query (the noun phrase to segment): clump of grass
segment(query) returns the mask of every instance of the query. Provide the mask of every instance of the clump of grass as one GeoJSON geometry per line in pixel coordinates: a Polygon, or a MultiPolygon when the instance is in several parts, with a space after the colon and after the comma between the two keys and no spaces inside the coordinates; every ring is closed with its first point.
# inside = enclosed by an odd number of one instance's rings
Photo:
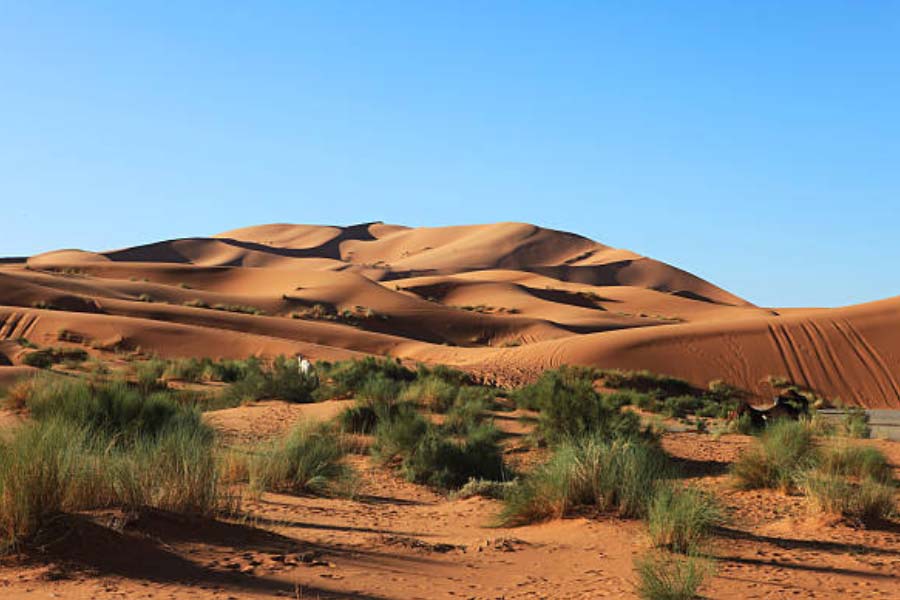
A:
{"type": "Polygon", "coordinates": [[[154,301],[150,294],[146,293],[143,293],[139,295],[137,299],[142,302],[152,303],[154,301]]]}
{"type": "Polygon", "coordinates": [[[237,404],[264,399],[275,398],[298,403],[311,402],[317,383],[315,378],[309,377],[300,372],[292,361],[283,356],[278,356],[269,364],[264,364],[259,361],[246,361],[240,364],[238,378],[221,393],[223,401],[237,404]]]}
{"type": "Polygon", "coordinates": [[[79,363],[87,360],[88,356],[86,351],[80,348],[71,348],[55,347],[53,348],[46,348],[26,353],[23,358],[23,363],[32,367],[44,369],[51,367],[52,365],[64,362],[70,362],[79,363]]]}
{"type": "Polygon", "coordinates": [[[163,378],[195,383],[203,380],[204,375],[207,371],[208,365],[212,362],[207,359],[189,358],[181,358],[168,361],[165,369],[162,375],[163,378]]]}
{"type": "Polygon", "coordinates": [[[498,433],[491,423],[484,423],[467,431],[464,439],[455,439],[445,430],[428,422],[409,405],[400,405],[396,413],[389,418],[380,419],[375,430],[375,439],[372,449],[373,455],[382,462],[392,462],[398,465],[402,473],[408,480],[444,489],[458,488],[471,478],[499,480],[504,478],[505,472],[501,449],[497,443],[498,433]]]}
{"type": "Polygon", "coordinates": [[[54,517],[65,510],[75,508],[90,495],[88,491],[97,485],[93,472],[83,459],[91,440],[86,430],[70,423],[54,421],[50,423],[31,423],[18,430],[9,442],[0,445],[0,553],[15,548],[36,534],[54,517]]]}
{"type": "Polygon", "coordinates": [[[453,434],[463,435],[483,423],[486,417],[485,411],[489,409],[493,400],[491,391],[485,388],[470,386],[460,388],[451,408],[447,412],[443,424],[444,429],[453,434]]]}
{"type": "Polygon", "coordinates": [[[854,481],[847,478],[833,475],[821,475],[814,472],[807,475],[803,480],[803,490],[810,499],[814,508],[823,513],[841,516],[864,522],[874,522],[886,520],[895,513],[895,499],[896,489],[894,485],[870,479],[854,481]]]}
{"type": "Polygon", "coordinates": [[[818,472],[825,475],[839,477],[850,477],[860,479],[867,479],[878,482],[887,483],[892,481],[893,477],[892,468],[884,454],[876,448],[868,446],[841,444],[823,448],[817,467],[818,472]]]}
{"type": "Polygon", "coordinates": [[[646,370],[638,371],[614,370],[598,370],[597,375],[601,377],[606,387],[617,389],[630,389],[643,392],[650,392],[658,390],[665,396],[691,395],[695,389],[686,381],[671,376],[658,374],[646,370]]]}
{"type": "Polygon", "coordinates": [[[713,566],[708,561],[696,556],[680,556],[658,551],[650,553],[635,560],[635,568],[638,578],[635,591],[641,600],[692,600],[699,597],[699,591],[704,582],[713,572],[713,566]]]}
{"type": "Polygon", "coordinates": [[[26,408],[28,399],[32,396],[35,385],[35,378],[28,377],[19,379],[6,389],[4,397],[4,406],[10,410],[19,411],[26,408]]]}
{"type": "Polygon", "coordinates": [[[248,305],[228,304],[217,303],[208,308],[215,310],[253,315],[264,315],[266,314],[264,310],[258,307],[248,305]]]}
{"type": "Polygon", "coordinates": [[[447,412],[457,395],[459,387],[441,378],[429,375],[408,385],[403,394],[402,399],[419,405],[439,413],[447,412]]]}
{"type": "Polygon", "coordinates": [[[366,357],[358,360],[349,360],[332,363],[321,361],[316,366],[320,374],[320,385],[315,394],[316,399],[327,399],[352,397],[358,390],[362,389],[366,382],[380,375],[384,378],[398,382],[410,382],[416,379],[416,373],[405,367],[397,361],[385,358],[366,357]]]}
{"type": "Polygon", "coordinates": [[[56,378],[36,380],[26,403],[32,417],[38,421],[48,422],[58,420],[76,424],[97,435],[110,438],[120,445],[135,443],[141,439],[157,437],[167,428],[181,425],[204,431],[211,436],[211,432],[201,423],[199,414],[177,402],[172,395],[164,392],[146,395],[122,382],[100,383],[90,383],[80,380],[56,378]]]}
{"type": "Polygon", "coordinates": [[[846,436],[854,438],[866,438],[870,437],[871,431],[868,422],[868,416],[864,410],[860,408],[852,407],[847,409],[845,414],[841,421],[841,429],[846,436]]]}
{"type": "Polygon", "coordinates": [[[188,307],[201,308],[206,309],[211,308],[209,304],[205,301],[201,299],[195,299],[191,300],[185,301],[184,300],[183,305],[188,307]]]}
{"type": "Polygon", "coordinates": [[[148,360],[140,362],[135,365],[135,372],[138,386],[143,390],[148,391],[166,387],[164,382],[159,381],[168,367],[166,361],[158,358],[153,358],[148,360]]]}
{"type": "Polygon", "coordinates": [[[451,495],[452,499],[466,499],[474,497],[478,497],[501,500],[507,498],[517,484],[517,480],[505,481],[499,481],[471,478],[458,490],[451,495]]]}
{"type": "Polygon", "coordinates": [[[219,471],[213,447],[214,440],[211,430],[201,425],[187,421],[180,421],[167,425],[156,435],[139,437],[132,447],[121,449],[112,455],[113,463],[114,484],[117,494],[117,504],[133,509],[148,507],[179,513],[210,515],[215,513],[220,507],[219,471]]]}
{"type": "Polygon", "coordinates": [[[266,491],[297,493],[346,492],[353,480],[353,471],[343,460],[347,451],[339,435],[323,427],[302,423],[281,439],[261,451],[249,460],[249,479],[251,488],[258,493],[266,491]]]}
{"type": "Polygon", "coordinates": [[[659,487],[648,508],[647,523],[649,534],[654,545],[679,553],[688,553],[699,550],[702,544],[709,536],[713,527],[723,519],[720,507],[713,497],[693,488],[677,488],[670,485],[659,487]]]}
{"type": "Polygon", "coordinates": [[[769,426],[752,447],[732,465],[732,474],[738,487],[745,489],[768,488],[787,490],[792,487],[797,477],[816,463],[817,451],[811,429],[804,423],[786,420],[779,420],[769,426]]]}
{"type": "Polygon", "coordinates": [[[659,448],[645,442],[626,440],[613,441],[594,435],[566,441],[558,447],[549,461],[532,472],[511,493],[500,516],[500,523],[507,526],[521,525],[536,521],[562,517],[576,506],[588,506],[624,517],[641,517],[645,515],[661,481],[670,475],[670,467],[665,456],[659,448]]]}

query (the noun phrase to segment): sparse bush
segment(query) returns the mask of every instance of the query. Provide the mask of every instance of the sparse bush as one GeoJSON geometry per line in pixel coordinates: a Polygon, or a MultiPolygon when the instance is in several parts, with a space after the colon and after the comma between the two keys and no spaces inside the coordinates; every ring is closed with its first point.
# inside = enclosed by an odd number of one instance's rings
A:
{"type": "Polygon", "coordinates": [[[389,359],[380,359],[373,357],[366,357],[359,360],[349,360],[330,363],[323,361],[318,362],[316,366],[319,373],[321,383],[315,394],[316,399],[324,399],[350,397],[364,386],[366,382],[380,374],[385,378],[400,382],[410,382],[416,378],[416,374],[396,361],[389,359]]]}
{"type": "Polygon", "coordinates": [[[183,302],[183,305],[189,307],[208,309],[210,306],[208,303],[200,299],[195,299],[183,302]]]}
{"type": "Polygon", "coordinates": [[[536,434],[553,445],[567,438],[595,434],[608,439],[621,438],[632,438],[641,436],[641,426],[639,416],[632,412],[624,412],[609,405],[593,388],[586,380],[577,380],[571,384],[560,383],[553,391],[552,400],[544,404],[540,412],[536,434]]]}
{"type": "Polygon", "coordinates": [[[65,510],[80,507],[77,501],[90,495],[86,490],[101,487],[95,479],[100,473],[93,471],[83,458],[90,444],[88,434],[83,428],[57,420],[49,423],[31,423],[17,431],[9,442],[0,444],[0,553],[15,548],[36,534],[54,517],[65,510]]]}
{"type": "Polygon", "coordinates": [[[17,411],[26,408],[27,402],[33,393],[35,385],[35,378],[21,378],[11,385],[6,391],[4,397],[4,404],[7,409],[17,411]]]}
{"type": "Polygon", "coordinates": [[[248,359],[242,360],[227,360],[211,361],[206,367],[206,375],[213,380],[228,383],[232,383],[240,380],[246,378],[249,374],[260,370],[260,361],[254,357],[249,357],[248,359]]]}
{"type": "Polygon", "coordinates": [[[113,439],[118,445],[132,444],[143,438],[155,438],[166,428],[180,426],[200,430],[210,437],[212,431],[202,424],[198,413],[181,405],[169,394],[164,392],[145,395],[121,382],[90,384],[82,380],[56,379],[45,379],[36,384],[27,405],[34,420],[46,422],[61,420],[79,425],[92,433],[113,439]]]}
{"type": "Polygon", "coordinates": [[[842,431],[846,436],[856,438],[869,438],[871,431],[868,424],[868,416],[864,410],[860,408],[852,407],[847,409],[845,414],[841,422],[842,431]]]}
{"type": "Polygon", "coordinates": [[[223,402],[237,404],[259,400],[276,398],[292,402],[302,403],[312,401],[317,382],[315,378],[303,374],[294,366],[293,362],[283,356],[279,356],[268,366],[256,360],[233,361],[228,368],[233,368],[235,372],[222,372],[221,376],[240,377],[224,390],[221,395],[223,402]]]}
{"type": "Polygon", "coordinates": [[[460,388],[453,405],[447,413],[443,423],[444,430],[454,434],[465,435],[469,431],[481,424],[485,418],[485,411],[490,409],[493,394],[485,388],[467,386],[460,388]]]}
{"type": "Polygon", "coordinates": [[[635,568],[638,578],[636,591],[641,600],[692,600],[699,597],[700,588],[713,571],[712,564],[696,556],[680,556],[658,551],[647,554],[635,561],[635,568]]]}
{"type": "Polygon", "coordinates": [[[250,459],[249,466],[250,487],[256,492],[271,491],[303,493],[346,492],[353,479],[352,469],[343,460],[346,452],[339,435],[323,427],[302,423],[285,436],[250,459]]]}
{"type": "Polygon", "coordinates": [[[402,457],[401,471],[408,480],[425,484],[442,489],[458,488],[471,478],[499,480],[503,478],[504,468],[501,450],[497,443],[497,432],[492,424],[484,424],[468,431],[467,435],[461,442],[450,438],[436,427],[430,425],[411,452],[402,457]]]}
{"type": "Polygon", "coordinates": [[[870,479],[864,479],[860,481],[852,481],[844,477],[829,475],[820,475],[814,472],[803,478],[803,489],[815,508],[821,512],[869,522],[885,520],[894,514],[896,489],[894,485],[870,479]]]}
{"type": "Polygon", "coordinates": [[[887,483],[893,480],[892,468],[884,454],[875,447],[843,444],[823,448],[817,467],[818,472],[825,475],[839,477],[849,477],[887,483]]]}
{"type": "Polygon", "coordinates": [[[713,497],[692,488],[681,489],[670,486],[659,486],[648,510],[647,524],[650,537],[655,545],[680,553],[689,553],[700,549],[702,542],[708,538],[713,527],[721,521],[722,515],[718,504],[713,497]]]}
{"type": "Polygon", "coordinates": [[[778,420],[767,428],[754,445],[732,465],[732,473],[738,486],[744,489],[763,488],[790,489],[798,476],[815,464],[817,454],[811,430],[803,423],[787,420],[778,420]]]}
{"type": "Polygon", "coordinates": [[[165,383],[160,381],[160,379],[165,371],[167,366],[166,361],[155,358],[135,364],[135,372],[138,386],[143,390],[148,391],[161,388],[166,388],[165,383]]]}
{"type": "Polygon", "coordinates": [[[26,353],[23,358],[23,363],[32,367],[44,369],[65,361],[71,361],[77,363],[87,360],[88,356],[87,352],[80,348],[63,348],[46,348],[26,353]]]}
{"type": "Polygon", "coordinates": [[[448,382],[443,379],[429,375],[408,385],[402,396],[403,400],[414,403],[439,413],[446,412],[452,404],[458,392],[458,386],[448,382]]]}
{"type": "Polygon", "coordinates": [[[512,491],[500,516],[502,525],[520,525],[550,518],[560,518],[575,506],[590,506],[625,517],[640,517],[645,515],[662,479],[670,476],[670,466],[663,452],[656,445],[630,440],[618,440],[612,441],[595,435],[566,441],[558,447],[549,461],[532,472],[512,491]]]}
{"type": "Polygon", "coordinates": [[[512,490],[517,484],[517,480],[507,481],[499,481],[471,478],[459,489],[450,496],[454,499],[466,499],[474,497],[480,497],[492,499],[503,500],[508,497],[512,490]]]}
{"type": "Polygon", "coordinates": [[[390,418],[380,420],[375,430],[375,440],[372,450],[374,456],[383,462],[398,461],[401,471],[408,480],[441,488],[452,488],[462,486],[469,478],[500,479],[504,473],[502,454],[497,442],[497,432],[492,424],[483,424],[467,431],[466,437],[462,440],[453,439],[441,428],[431,424],[408,405],[400,405],[399,410],[390,418]]]}
{"type": "Polygon", "coordinates": [[[153,298],[147,293],[143,293],[139,295],[137,299],[142,302],[146,302],[149,303],[153,302],[153,298]]]}
{"type": "Polygon", "coordinates": [[[628,371],[615,369],[599,371],[597,375],[601,376],[606,387],[617,389],[630,389],[642,392],[650,392],[658,390],[666,397],[675,396],[692,395],[695,389],[686,381],[670,376],[653,373],[649,371],[628,371]]]}
{"type": "Polygon", "coordinates": [[[188,358],[169,360],[162,377],[188,382],[201,382],[210,362],[208,359],[188,358]]]}

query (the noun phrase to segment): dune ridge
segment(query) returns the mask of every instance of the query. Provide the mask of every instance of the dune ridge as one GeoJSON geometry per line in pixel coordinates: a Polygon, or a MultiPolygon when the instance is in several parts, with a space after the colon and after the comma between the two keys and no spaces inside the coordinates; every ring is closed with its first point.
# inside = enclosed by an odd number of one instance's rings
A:
{"type": "Polygon", "coordinates": [[[900,297],[840,309],[764,309],[674,266],[573,234],[522,223],[416,228],[378,222],[343,227],[283,224],[251,226],[211,236],[169,240],[109,251],[57,250],[23,259],[0,260],[0,370],[18,369],[26,349],[15,342],[22,337],[40,345],[66,344],[59,332],[72,332],[91,353],[139,350],[164,356],[199,355],[236,357],[298,352],[329,359],[368,354],[453,364],[509,384],[532,379],[543,369],[566,363],[657,371],[683,377],[700,386],[721,378],[763,398],[772,393],[767,377],[785,377],[830,398],[869,407],[900,407],[900,297]]]}

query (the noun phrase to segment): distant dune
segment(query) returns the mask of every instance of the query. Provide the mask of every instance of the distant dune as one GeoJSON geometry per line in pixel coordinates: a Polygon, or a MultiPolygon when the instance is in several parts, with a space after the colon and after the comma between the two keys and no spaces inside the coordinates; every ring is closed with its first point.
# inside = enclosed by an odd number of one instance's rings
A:
{"type": "Polygon", "coordinates": [[[841,309],[772,310],[758,307],[681,269],[573,234],[517,223],[418,229],[372,222],[348,227],[277,224],[243,228],[207,238],[177,239],[106,252],[59,250],[24,259],[0,260],[0,383],[21,372],[22,337],[38,345],[80,344],[93,353],[137,350],[167,356],[237,357],[297,352],[328,360],[368,353],[457,365],[509,384],[530,379],[546,368],[566,363],[653,370],[686,378],[699,386],[721,378],[760,396],[770,395],[767,376],[783,376],[829,397],[868,407],[900,407],[900,297],[841,309]]]}

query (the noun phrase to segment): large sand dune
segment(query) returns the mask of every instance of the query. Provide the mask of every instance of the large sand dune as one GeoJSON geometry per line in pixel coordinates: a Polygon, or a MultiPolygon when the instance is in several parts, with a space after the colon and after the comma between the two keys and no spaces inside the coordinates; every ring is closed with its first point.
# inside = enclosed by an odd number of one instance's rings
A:
{"type": "Polygon", "coordinates": [[[137,349],[162,355],[239,356],[295,352],[331,359],[367,353],[454,364],[510,383],[533,377],[544,368],[566,363],[653,370],[684,377],[700,386],[721,378],[763,397],[771,392],[766,377],[784,376],[826,396],[869,407],[900,407],[900,298],[838,309],[763,309],[673,266],[571,234],[518,223],[438,228],[411,228],[375,223],[344,227],[278,224],[243,228],[207,238],[177,239],[106,252],[63,250],[14,261],[0,261],[0,371],[19,364],[26,348],[15,341],[24,338],[38,345],[81,344],[94,353],[137,349]]]}

